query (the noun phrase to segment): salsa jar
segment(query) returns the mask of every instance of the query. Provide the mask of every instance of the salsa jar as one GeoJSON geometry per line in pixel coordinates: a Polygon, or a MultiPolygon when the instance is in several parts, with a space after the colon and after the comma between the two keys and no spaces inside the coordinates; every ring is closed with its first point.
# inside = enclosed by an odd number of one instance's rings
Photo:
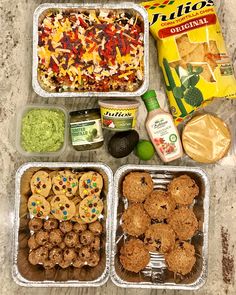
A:
{"type": "Polygon", "coordinates": [[[103,144],[104,140],[103,135],[101,121],[100,110],[98,108],[94,109],[82,110],[70,112],[70,130],[71,142],[74,149],[78,151],[82,151],[95,149],[100,148],[103,144]]]}

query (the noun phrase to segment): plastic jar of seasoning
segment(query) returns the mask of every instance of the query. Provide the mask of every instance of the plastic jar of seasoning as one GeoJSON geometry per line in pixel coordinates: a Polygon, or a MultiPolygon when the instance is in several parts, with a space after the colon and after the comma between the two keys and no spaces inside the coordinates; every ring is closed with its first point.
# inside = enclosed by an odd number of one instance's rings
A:
{"type": "Polygon", "coordinates": [[[72,145],[77,151],[81,151],[95,149],[100,148],[103,144],[104,140],[102,131],[100,111],[99,109],[90,109],[88,110],[82,110],[70,112],[70,127],[71,141],[72,145]]]}

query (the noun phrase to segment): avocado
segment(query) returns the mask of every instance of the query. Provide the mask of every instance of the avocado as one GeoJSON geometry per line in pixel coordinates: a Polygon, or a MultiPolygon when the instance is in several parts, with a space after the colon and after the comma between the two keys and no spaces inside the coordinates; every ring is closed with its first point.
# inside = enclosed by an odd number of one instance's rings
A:
{"type": "Polygon", "coordinates": [[[134,130],[130,131],[120,132],[112,136],[108,144],[108,150],[111,155],[115,158],[122,158],[127,156],[132,152],[139,141],[139,134],[134,130]]]}

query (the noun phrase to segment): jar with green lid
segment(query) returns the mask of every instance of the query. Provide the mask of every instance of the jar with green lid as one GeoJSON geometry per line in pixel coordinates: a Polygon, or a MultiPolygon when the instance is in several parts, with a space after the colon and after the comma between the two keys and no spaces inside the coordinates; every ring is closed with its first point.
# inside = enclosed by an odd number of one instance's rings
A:
{"type": "Polygon", "coordinates": [[[104,140],[102,131],[100,111],[99,109],[91,109],[87,110],[82,110],[70,112],[70,126],[71,142],[73,147],[78,151],[82,151],[100,148],[103,144],[104,140]]]}

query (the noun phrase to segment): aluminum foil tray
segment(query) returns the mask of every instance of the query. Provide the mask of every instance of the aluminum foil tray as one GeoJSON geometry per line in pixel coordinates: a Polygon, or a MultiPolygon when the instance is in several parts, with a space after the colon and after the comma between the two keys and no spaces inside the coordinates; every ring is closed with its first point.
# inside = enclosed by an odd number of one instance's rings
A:
{"type": "Polygon", "coordinates": [[[94,4],[84,3],[79,4],[73,3],[65,3],[61,4],[57,3],[46,3],[41,5],[37,7],[34,13],[33,22],[33,53],[32,76],[32,85],[35,92],[39,95],[43,97],[111,97],[133,97],[140,96],[147,91],[149,84],[149,27],[148,16],[146,10],[142,7],[136,4],[129,2],[122,2],[120,3],[113,3],[111,4],[107,3],[103,4],[99,3],[94,4]],[[38,25],[40,21],[48,11],[54,11],[58,9],[61,9],[65,11],[70,11],[95,9],[97,10],[101,9],[114,10],[123,10],[127,12],[136,13],[139,15],[143,22],[144,26],[144,79],[142,84],[139,89],[132,92],[115,91],[105,92],[48,92],[42,88],[38,79],[38,75],[37,71],[38,67],[38,58],[37,54],[38,38],[38,25]]]}
{"type": "Polygon", "coordinates": [[[126,288],[144,288],[184,290],[197,290],[206,282],[208,261],[208,234],[209,212],[209,194],[210,190],[208,178],[205,172],[201,168],[186,167],[156,166],[126,165],[119,168],[114,177],[114,194],[112,207],[114,211],[112,219],[112,239],[111,262],[111,280],[118,286],[126,288]],[[196,235],[192,238],[191,242],[195,248],[197,261],[191,272],[185,276],[181,276],[168,271],[165,262],[163,255],[155,253],[151,254],[151,259],[146,269],[137,274],[125,270],[120,263],[119,258],[119,253],[120,249],[127,237],[123,232],[121,226],[121,215],[128,206],[128,202],[122,195],[122,183],[126,175],[132,171],[142,171],[149,172],[154,180],[154,189],[166,189],[168,183],[175,177],[183,174],[187,174],[194,179],[200,188],[200,192],[193,205],[193,209],[199,221],[199,230],[196,235]]]}
{"type": "Polygon", "coordinates": [[[113,174],[110,168],[104,164],[94,163],[78,163],[60,162],[56,163],[47,162],[43,163],[27,163],[20,167],[16,174],[15,212],[14,219],[14,239],[12,275],[16,283],[22,286],[31,287],[97,287],[105,284],[109,277],[110,263],[110,249],[111,239],[110,235],[111,215],[111,196],[113,181],[113,174]],[[27,206],[27,201],[30,195],[30,179],[35,172],[41,169],[54,170],[64,169],[66,168],[78,171],[87,171],[91,170],[96,171],[102,175],[104,180],[104,187],[102,192],[104,201],[104,210],[100,220],[103,224],[104,229],[101,238],[101,259],[98,265],[93,268],[85,267],[81,269],[70,268],[64,269],[56,268],[52,270],[45,270],[41,267],[31,265],[28,261],[28,257],[29,249],[27,243],[30,233],[28,226],[28,222],[30,218],[27,206]]]}

